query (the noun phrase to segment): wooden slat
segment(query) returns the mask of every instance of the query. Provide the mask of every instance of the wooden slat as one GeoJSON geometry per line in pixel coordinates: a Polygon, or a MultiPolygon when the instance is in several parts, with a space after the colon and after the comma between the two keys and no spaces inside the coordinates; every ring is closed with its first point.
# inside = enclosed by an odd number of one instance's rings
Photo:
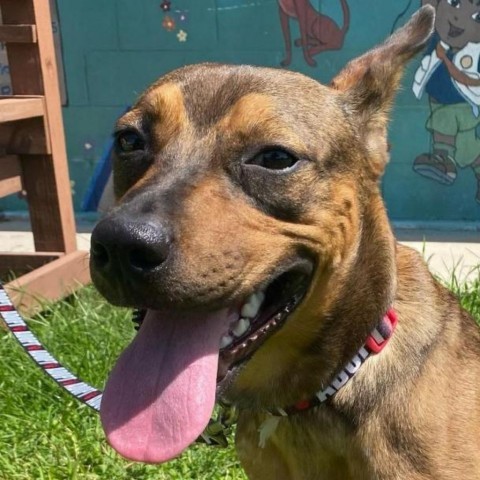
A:
{"type": "Polygon", "coordinates": [[[37,43],[37,38],[35,25],[0,25],[0,42],[9,43],[37,43]]]}
{"type": "Polygon", "coordinates": [[[0,157],[0,198],[9,195],[23,191],[22,190],[21,165],[18,156],[6,156],[4,157],[0,157]]]}
{"type": "MultiPolygon", "coordinates": [[[[57,200],[56,205],[59,222],[54,231],[48,235],[55,234],[61,237],[64,245],[63,251],[68,253],[76,250],[75,219],[74,221],[73,205],[67,158],[58,73],[56,63],[56,55],[51,23],[50,2],[43,0],[32,0],[34,8],[40,52],[40,60],[42,75],[44,82],[44,93],[46,101],[45,105],[47,113],[46,117],[47,127],[51,135],[51,145],[54,170],[51,182],[57,193],[57,200]]],[[[48,250],[57,250],[56,245],[52,245],[48,250]]]]}
{"type": "Polygon", "coordinates": [[[25,315],[29,315],[40,309],[45,299],[51,301],[60,299],[70,294],[80,287],[90,282],[90,275],[88,265],[88,256],[87,252],[77,251],[76,252],[66,255],[35,270],[5,285],[7,291],[13,302],[19,311],[25,315]]]}
{"type": "Polygon", "coordinates": [[[3,173],[0,173],[0,198],[1,198],[18,193],[22,191],[22,183],[20,175],[12,176],[5,178],[1,178],[3,173]]]}
{"type": "Polygon", "coordinates": [[[22,275],[49,263],[63,256],[64,254],[60,252],[46,252],[22,253],[0,252],[0,278],[4,278],[13,273],[17,276],[22,275]]]}
{"type": "MultiPolygon", "coordinates": [[[[54,166],[51,156],[39,156],[22,156],[23,185],[27,193],[28,207],[29,207],[31,228],[34,235],[35,251],[66,251],[66,247],[62,233],[62,226],[59,221],[59,216],[56,209],[59,199],[56,191],[48,181],[39,181],[39,179],[46,179],[54,177],[55,173],[54,166]],[[51,213],[56,210],[56,214],[51,213]]],[[[71,202],[71,197],[70,182],[68,181],[65,202],[71,202]]],[[[73,217],[71,228],[75,229],[73,217]]]]}
{"type": "Polygon", "coordinates": [[[0,0],[0,6],[2,10],[2,17],[3,23],[8,24],[34,24],[34,11],[33,7],[32,0],[0,0]]]}
{"type": "Polygon", "coordinates": [[[20,98],[16,98],[8,97],[4,98],[0,97],[0,122],[9,122],[31,118],[36,117],[40,117],[44,115],[44,103],[42,97],[20,98]]]}
{"type": "Polygon", "coordinates": [[[45,130],[43,119],[40,117],[14,122],[0,123],[0,155],[43,155],[51,153],[50,144],[48,140],[48,134],[45,130]]]}
{"type": "Polygon", "coordinates": [[[28,199],[36,248],[45,251],[58,251],[73,252],[76,248],[75,227],[65,143],[58,78],[49,2],[45,0],[0,0],[0,6],[4,24],[35,24],[37,32],[37,44],[7,44],[7,53],[9,61],[13,93],[17,95],[45,95],[45,114],[46,129],[50,134],[51,157],[46,156],[38,161],[22,161],[24,180],[35,178],[36,184],[30,192],[31,185],[25,185],[28,193],[28,199]],[[47,198],[41,198],[47,192],[47,198]]]}

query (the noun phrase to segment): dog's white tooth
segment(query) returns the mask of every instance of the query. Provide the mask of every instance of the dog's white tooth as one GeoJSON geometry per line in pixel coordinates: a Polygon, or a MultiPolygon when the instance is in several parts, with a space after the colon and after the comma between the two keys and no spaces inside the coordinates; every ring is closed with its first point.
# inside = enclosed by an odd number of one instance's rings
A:
{"type": "Polygon", "coordinates": [[[247,299],[245,303],[245,305],[255,302],[256,297],[256,293],[254,293],[250,295],[247,299]]]}
{"type": "Polygon", "coordinates": [[[265,297],[264,292],[258,292],[251,295],[243,306],[241,312],[242,317],[250,318],[254,318],[258,312],[263,301],[265,297]]]}
{"type": "Polygon", "coordinates": [[[265,298],[265,293],[264,291],[260,291],[256,293],[257,297],[258,301],[259,299],[260,305],[264,302],[265,298]]]}
{"type": "Polygon", "coordinates": [[[247,303],[242,307],[241,312],[242,317],[251,318],[255,316],[258,311],[258,310],[257,306],[253,303],[247,303]]]}
{"type": "Polygon", "coordinates": [[[236,337],[241,337],[250,327],[250,321],[246,318],[241,318],[236,324],[232,332],[236,337]]]}
{"type": "Polygon", "coordinates": [[[221,339],[220,344],[220,349],[222,349],[228,347],[233,342],[233,338],[232,337],[228,335],[224,335],[221,339]]]}

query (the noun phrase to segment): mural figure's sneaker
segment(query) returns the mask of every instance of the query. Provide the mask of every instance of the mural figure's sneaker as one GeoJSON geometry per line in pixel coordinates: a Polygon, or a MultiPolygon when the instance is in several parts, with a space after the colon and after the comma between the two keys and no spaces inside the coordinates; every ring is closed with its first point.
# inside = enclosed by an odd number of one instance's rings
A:
{"type": "Polygon", "coordinates": [[[451,156],[441,153],[426,153],[418,156],[415,160],[413,166],[413,170],[421,175],[446,185],[452,185],[457,177],[457,171],[455,161],[451,156]]]}

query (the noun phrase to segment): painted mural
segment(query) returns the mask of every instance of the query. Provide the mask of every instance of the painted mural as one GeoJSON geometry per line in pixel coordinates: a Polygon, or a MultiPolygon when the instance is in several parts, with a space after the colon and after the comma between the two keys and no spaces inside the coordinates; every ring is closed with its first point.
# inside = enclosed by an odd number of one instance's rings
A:
{"type": "Polygon", "coordinates": [[[417,98],[428,97],[430,112],[426,125],[427,130],[431,136],[431,151],[419,154],[414,160],[413,168],[416,173],[444,185],[453,185],[456,181],[459,169],[470,169],[477,180],[477,189],[471,195],[480,204],[480,0],[423,0],[423,4],[430,4],[436,7],[437,13],[435,35],[414,77],[413,92],[417,98]]]}
{"type": "Polygon", "coordinates": [[[164,17],[162,23],[164,29],[169,32],[176,32],[176,36],[179,42],[185,43],[188,38],[188,33],[184,29],[187,23],[188,19],[188,11],[184,10],[180,10],[172,6],[172,1],[168,0],[163,0],[160,4],[160,9],[164,12],[164,17]]]}
{"type": "Polygon", "coordinates": [[[350,25],[350,10],[346,0],[340,0],[343,13],[343,24],[340,28],[332,18],[317,11],[309,0],[278,0],[281,26],[285,45],[285,57],[280,64],[286,68],[291,64],[292,58],[292,42],[290,24],[291,19],[298,20],[300,32],[300,37],[294,41],[294,45],[301,48],[303,52],[303,56],[307,64],[312,67],[318,66],[313,57],[323,52],[330,50],[338,50],[342,48],[344,43],[345,37],[350,25]]]}
{"type": "MultiPolygon", "coordinates": [[[[480,224],[480,52],[480,0],[136,0],[83,0],[79,2],[57,1],[68,100],[63,110],[71,177],[75,182],[74,204],[77,211],[94,210],[108,183],[107,159],[112,127],[116,119],[144,88],[169,71],[188,64],[206,62],[259,65],[299,71],[327,85],[347,62],[384,40],[393,30],[403,25],[421,4],[430,3],[437,9],[438,16],[435,35],[428,49],[411,63],[405,74],[403,88],[395,102],[390,131],[391,159],[381,186],[391,219],[410,224],[429,225],[433,222],[480,224]]],[[[0,210],[26,210],[26,205],[15,198],[0,199],[0,210]]],[[[2,90],[2,74],[8,73],[0,48],[0,90],[2,90]]]]}

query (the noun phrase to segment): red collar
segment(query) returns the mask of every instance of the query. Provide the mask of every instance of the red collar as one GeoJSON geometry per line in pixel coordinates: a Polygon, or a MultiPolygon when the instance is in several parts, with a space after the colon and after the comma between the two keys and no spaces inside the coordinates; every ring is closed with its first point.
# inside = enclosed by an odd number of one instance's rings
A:
{"type": "Polygon", "coordinates": [[[398,319],[395,311],[391,308],[387,312],[377,326],[373,330],[367,338],[364,344],[352,359],[339,373],[326,388],[317,392],[313,397],[308,400],[301,401],[284,409],[280,408],[273,410],[267,410],[268,415],[265,421],[260,425],[259,431],[259,447],[264,448],[268,439],[275,431],[281,418],[297,414],[308,410],[325,402],[332,397],[356,374],[367,358],[382,351],[390,339],[394,332],[398,319]]]}
{"type": "Polygon", "coordinates": [[[377,326],[373,330],[367,338],[364,344],[358,351],[351,361],[346,365],[326,388],[317,392],[313,397],[308,400],[299,401],[295,404],[285,408],[278,408],[274,410],[266,410],[273,416],[283,417],[293,415],[304,411],[319,405],[325,402],[336,394],[357,372],[370,355],[379,354],[387,344],[393,334],[398,322],[398,318],[396,312],[391,308],[387,312],[377,326]]]}

